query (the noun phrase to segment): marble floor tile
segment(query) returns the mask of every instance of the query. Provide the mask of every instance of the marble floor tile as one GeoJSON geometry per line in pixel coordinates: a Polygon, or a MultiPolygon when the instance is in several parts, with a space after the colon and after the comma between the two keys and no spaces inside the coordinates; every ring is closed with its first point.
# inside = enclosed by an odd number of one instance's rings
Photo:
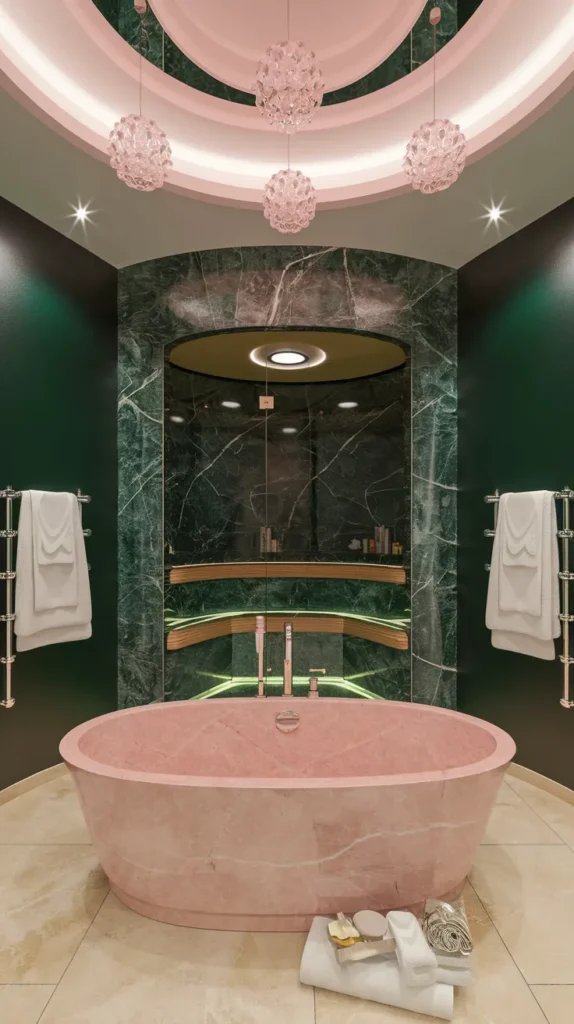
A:
{"type": "Polygon", "coordinates": [[[574,1020],[574,985],[545,985],[541,986],[533,986],[532,990],[544,1012],[550,1024],[572,1024],[574,1020]]]}
{"type": "Polygon", "coordinates": [[[54,985],[0,985],[0,1021],[4,1024],[37,1024],[44,1009],[54,990],[54,985]]]}
{"type": "Polygon", "coordinates": [[[512,777],[508,784],[525,803],[568,845],[574,850],[574,806],[549,793],[542,789],[518,778],[512,777]]]}
{"type": "Polygon", "coordinates": [[[506,945],[529,984],[574,984],[574,852],[565,845],[480,846],[471,875],[471,881],[506,945]]]}
{"type": "Polygon", "coordinates": [[[0,983],[36,983],[56,984],[64,972],[108,891],[108,883],[90,846],[0,845],[0,983]]]}
{"type": "Polygon", "coordinates": [[[537,844],[562,845],[562,839],[530,808],[522,800],[520,804],[500,802],[495,803],[481,844],[537,844]]]}
{"type": "MultiPolygon", "coordinates": [[[[465,892],[465,902],[474,943],[473,959],[476,982],[472,988],[455,990],[454,1024],[547,1024],[544,1014],[505,947],[472,888],[468,885],[465,892]]],[[[316,1024],[408,1024],[414,1024],[433,1019],[405,1011],[316,990],[316,1024]]]]}
{"type": "Polygon", "coordinates": [[[42,1018],[43,1024],[221,1024],[314,1024],[313,990],[298,984],[298,972],[305,936],[294,934],[256,934],[201,931],[162,924],[142,917],[128,910],[111,893],[105,901],[42,1018]]]}
{"type": "Polygon", "coordinates": [[[67,773],[48,782],[17,797],[0,807],[0,844],[89,844],[91,840],[85,824],[71,776],[67,773]]]}
{"type": "Polygon", "coordinates": [[[506,780],[502,782],[495,799],[495,804],[512,804],[520,806],[523,801],[517,792],[509,785],[508,781],[506,780]]]}

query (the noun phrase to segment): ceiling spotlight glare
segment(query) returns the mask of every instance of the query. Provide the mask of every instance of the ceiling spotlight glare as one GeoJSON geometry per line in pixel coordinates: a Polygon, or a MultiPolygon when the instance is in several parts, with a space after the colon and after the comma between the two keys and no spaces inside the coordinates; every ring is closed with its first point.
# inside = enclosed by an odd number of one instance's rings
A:
{"type": "Polygon", "coordinates": [[[507,224],[508,222],[505,217],[506,214],[512,212],[510,208],[504,208],[505,199],[503,198],[500,202],[496,203],[491,198],[489,205],[482,205],[485,212],[480,218],[485,221],[485,230],[494,225],[498,230],[502,224],[507,224]]]}
{"type": "Polygon", "coordinates": [[[225,400],[220,403],[225,408],[232,409],[236,409],[240,408],[240,403],[236,401],[230,400],[225,400]]]}
{"type": "Polygon", "coordinates": [[[185,422],[184,417],[183,417],[179,415],[170,415],[169,420],[170,418],[170,421],[176,424],[182,424],[185,422]]]}
{"type": "Polygon", "coordinates": [[[309,356],[301,352],[290,350],[282,350],[270,354],[269,359],[270,362],[280,365],[299,365],[309,361],[309,356]]]}
{"type": "Polygon", "coordinates": [[[87,224],[93,224],[92,215],[97,212],[90,205],[90,201],[83,203],[78,199],[76,204],[70,203],[69,205],[73,212],[65,216],[72,221],[72,229],[79,224],[85,230],[87,224]]]}
{"type": "Polygon", "coordinates": [[[338,407],[342,409],[352,409],[358,407],[358,402],[354,401],[342,401],[338,403],[338,407]]]}
{"type": "Polygon", "coordinates": [[[297,428],[293,427],[283,427],[282,429],[282,433],[291,435],[296,433],[297,432],[297,428]]]}

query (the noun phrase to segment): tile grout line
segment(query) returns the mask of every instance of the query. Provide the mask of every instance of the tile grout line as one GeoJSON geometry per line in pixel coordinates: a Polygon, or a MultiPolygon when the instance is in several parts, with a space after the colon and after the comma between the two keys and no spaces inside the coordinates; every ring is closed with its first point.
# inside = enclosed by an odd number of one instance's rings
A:
{"type": "MultiPolygon", "coordinates": [[[[526,799],[511,786],[513,791],[523,802],[528,809],[539,818],[540,821],[544,824],[560,839],[561,843],[571,849],[573,849],[555,830],[539,813],[535,808],[530,805],[526,799]]],[[[539,787],[532,786],[537,789],[542,793],[546,793],[547,792],[539,787]]],[[[555,799],[559,800],[561,799],[555,796],[555,799]]],[[[564,804],[569,808],[570,804],[564,804]]],[[[553,796],[553,794],[548,794],[546,795],[553,796]]],[[[527,844],[519,844],[522,845],[529,845],[527,844]]],[[[545,844],[548,845],[555,845],[553,844],[545,844]]],[[[560,801],[564,803],[566,801],[560,801]]]]}
{"type": "MultiPolygon", "coordinates": [[[[533,993],[532,989],[519,965],[516,961],[511,951],[508,947],[503,937],[500,933],[487,907],[480,898],[473,883],[467,877],[467,881],[474,893],[476,898],[483,909],[488,919],[491,923],[496,933],[499,937],[503,945],[526,985],[537,1005],[541,1006],[533,993]]],[[[550,1022],[542,1007],[540,1007],[542,1013],[548,1023],[550,1022]]]]}
{"type": "Polygon", "coordinates": [[[546,1014],[534,991],[533,992],[532,986],[529,986],[532,995],[540,1009],[547,1021],[549,1021],[549,1019],[546,1014]]]}
{"type": "Polygon", "coordinates": [[[54,989],[36,1024],[41,1024],[41,1021],[60,985],[71,966],[78,952],[101,910],[105,901],[110,893],[110,888],[104,895],[100,904],[94,914],[79,942],[70,960],[58,981],[55,985],[54,989]]]}

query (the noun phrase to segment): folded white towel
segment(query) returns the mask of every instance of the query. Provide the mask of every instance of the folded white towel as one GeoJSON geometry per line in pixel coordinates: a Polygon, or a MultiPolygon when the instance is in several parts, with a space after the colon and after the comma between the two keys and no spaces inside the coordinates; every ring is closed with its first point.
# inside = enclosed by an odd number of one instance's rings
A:
{"type": "Polygon", "coordinates": [[[74,563],[37,564],[34,536],[34,518],[32,512],[32,496],[29,490],[22,493],[18,528],[18,540],[16,560],[15,624],[16,648],[20,651],[48,644],[86,638],[91,635],[91,599],[86,554],[77,499],[73,511],[74,541],[74,563]],[[77,597],[72,604],[70,569],[76,573],[77,597]]]}
{"type": "Polygon", "coordinates": [[[418,988],[434,984],[437,976],[437,962],[435,954],[431,949],[416,917],[412,913],[403,911],[392,911],[387,914],[387,921],[390,933],[396,944],[396,954],[402,974],[409,985],[418,988]]]}
{"type": "Polygon", "coordinates": [[[51,492],[31,490],[34,541],[36,560],[40,565],[73,563],[75,559],[74,526],[74,515],[78,504],[76,496],[68,492],[51,492]]]}
{"type": "Polygon", "coordinates": [[[328,918],[319,917],[314,919],[303,953],[300,972],[301,983],[384,1004],[403,1008],[414,1012],[435,1016],[445,1020],[452,1020],[454,999],[452,985],[439,983],[423,988],[413,988],[406,984],[395,957],[375,962],[364,961],[340,965],[337,960],[336,954],[328,935],[328,918]]]}
{"type": "Polygon", "coordinates": [[[437,972],[437,982],[451,985],[455,987],[470,987],[474,982],[474,978],[471,970],[469,966],[465,968],[443,967],[439,966],[437,972]]]}
{"type": "Polygon", "coordinates": [[[520,495],[505,495],[501,497],[498,523],[493,548],[486,611],[486,625],[492,632],[492,643],[495,647],[549,660],[556,658],[553,638],[560,636],[559,571],[556,512],[553,492],[533,492],[530,506],[520,495]],[[533,560],[536,551],[536,565],[523,564],[525,560],[533,560]],[[520,541],[521,523],[523,539],[528,538],[522,546],[520,541]],[[537,535],[534,523],[539,521],[541,526],[537,535]],[[511,563],[511,556],[516,556],[519,564],[511,563]]]}
{"type": "Polygon", "coordinates": [[[72,493],[46,492],[31,490],[30,495],[31,504],[34,593],[34,611],[40,612],[50,608],[74,608],[78,605],[79,593],[78,568],[75,547],[76,520],[80,523],[80,517],[77,498],[72,493]]]}
{"type": "Polygon", "coordinates": [[[503,543],[503,564],[538,569],[540,565],[545,497],[551,493],[546,491],[534,491],[532,492],[510,492],[502,495],[499,504],[499,519],[504,516],[503,543]]]}

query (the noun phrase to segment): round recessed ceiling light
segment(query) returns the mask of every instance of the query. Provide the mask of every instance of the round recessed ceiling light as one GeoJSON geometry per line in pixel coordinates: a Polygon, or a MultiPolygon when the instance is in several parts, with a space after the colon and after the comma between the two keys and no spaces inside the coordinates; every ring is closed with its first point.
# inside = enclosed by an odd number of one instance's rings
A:
{"type": "Polygon", "coordinates": [[[295,434],[296,432],[296,428],[294,427],[283,427],[281,431],[285,434],[295,434]]]}
{"type": "Polygon", "coordinates": [[[350,409],[358,407],[358,402],[354,401],[343,401],[338,403],[338,407],[342,409],[350,409]]]}
{"type": "Polygon", "coordinates": [[[252,350],[249,358],[258,365],[274,371],[285,372],[301,370],[307,370],[324,362],[327,358],[324,350],[304,342],[298,342],[297,349],[286,348],[272,350],[269,344],[262,345],[252,350]]]}
{"type": "Polygon", "coordinates": [[[169,418],[171,422],[172,422],[176,424],[182,424],[185,422],[184,417],[183,417],[179,415],[171,415],[169,418]]]}
{"type": "Polygon", "coordinates": [[[229,409],[236,409],[240,408],[240,403],[236,401],[230,400],[225,400],[221,402],[222,406],[229,409]]]}
{"type": "Polygon", "coordinates": [[[302,352],[291,350],[280,350],[269,355],[269,361],[277,365],[288,366],[303,364],[309,361],[310,356],[302,352]]]}

